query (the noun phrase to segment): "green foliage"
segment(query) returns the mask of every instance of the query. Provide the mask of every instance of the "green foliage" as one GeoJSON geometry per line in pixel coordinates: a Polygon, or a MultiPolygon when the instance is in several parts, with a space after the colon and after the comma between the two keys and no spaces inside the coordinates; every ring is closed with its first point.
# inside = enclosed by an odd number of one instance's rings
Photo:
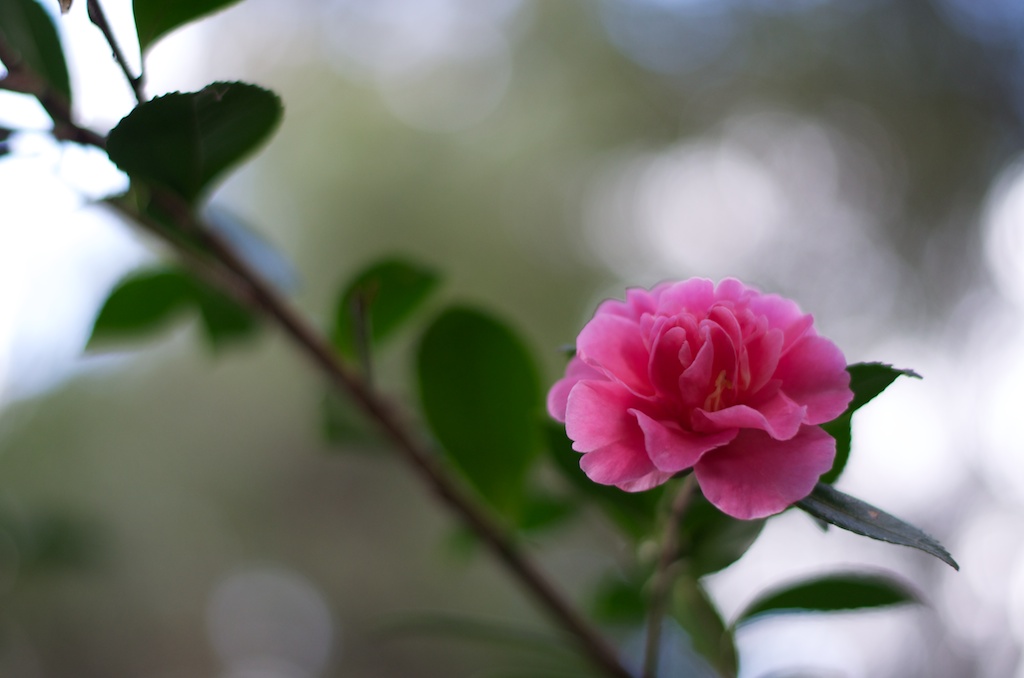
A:
{"type": "Polygon", "coordinates": [[[133,9],[141,52],[145,54],[152,45],[162,37],[175,29],[203,16],[218,11],[238,2],[237,0],[133,0],[133,9]]]}
{"type": "Polygon", "coordinates": [[[765,520],[738,520],[723,513],[697,492],[686,511],[681,528],[681,557],[686,564],[689,575],[696,578],[722,570],[738,560],[750,547],[759,535],[765,524],[765,520]]]}
{"type": "Polygon", "coordinates": [[[860,573],[827,575],[768,590],[762,594],[743,610],[734,622],[734,627],[774,615],[789,613],[828,612],[870,609],[919,602],[918,597],[909,587],[888,575],[860,573]]]}
{"type": "Polygon", "coordinates": [[[517,515],[522,505],[527,472],[540,447],[540,433],[537,416],[541,406],[540,385],[531,355],[515,333],[502,323],[481,311],[465,308],[452,308],[442,313],[427,329],[418,347],[417,366],[420,395],[427,422],[449,458],[488,503],[506,514],[517,515]]]}
{"type": "Polygon", "coordinates": [[[672,616],[689,635],[694,651],[706,659],[711,666],[723,676],[735,676],[738,668],[738,658],[732,631],[726,627],[719,613],[699,581],[692,577],[682,576],[676,580],[671,593],[671,608],[672,616]]]}
{"type": "Polygon", "coordinates": [[[658,505],[664,492],[663,486],[639,493],[630,493],[611,486],[601,485],[590,480],[579,467],[580,454],[572,449],[572,442],[566,435],[564,425],[546,419],[544,430],[547,451],[555,466],[580,495],[593,502],[602,509],[617,526],[636,541],[649,537],[653,534],[657,523],[658,505]]]}
{"type": "Polygon", "coordinates": [[[647,603],[643,592],[644,581],[637,577],[624,577],[616,575],[602,579],[593,595],[590,612],[596,621],[608,624],[639,626],[643,624],[647,613],[646,609],[647,603]]]}
{"type": "Polygon", "coordinates": [[[13,551],[0,548],[0,572],[15,572],[28,575],[44,574],[72,569],[88,568],[100,561],[103,555],[103,540],[99,529],[91,522],[68,512],[49,509],[41,511],[28,512],[0,510],[0,545],[6,540],[14,547],[13,551]]]}
{"type": "Polygon", "coordinates": [[[215,349],[227,343],[250,336],[258,326],[251,313],[213,287],[177,269],[159,269],[135,273],[120,282],[111,293],[96,318],[88,344],[89,348],[112,342],[138,339],[163,329],[177,316],[189,309],[193,309],[199,313],[208,340],[215,349]]]}
{"type": "Polygon", "coordinates": [[[1,0],[0,5],[0,30],[8,43],[30,69],[41,77],[70,104],[72,95],[67,67],[60,40],[51,17],[36,0],[1,0]]]}
{"type": "Polygon", "coordinates": [[[361,350],[380,343],[394,333],[423,303],[441,280],[436,272],[423,266],[397,258],[389,258],[375,263],[361,272],[344,288],[337,301],[331,335],[334,346],[343,357],[355,359],[361,350]]]}
{"type": "Polygon", "coordinates": [[[796,504],[800,509],[821,520],[852,532],[875,539],[918,549],[938,558],[955,569],[959,569],[958,565],[945,548],[936,540],[919,529],[892,516],[862,501],[838,491],[826,484],[818,483],[810,495],[796,504]]]}
{"type": "Polygon", "coordinates": [[[215,178],[255,150],[270,135],[281,119],[283,108],[276,94],[251,84],[218,82],[210,85],[195,93],[174,93],[140,104],[110,132],[107,151],[112,161],[130,176],[171,190],[194,205],[215,178]]]}
{"type": "Polygon", "coordinates": [[[852,401],[845,412],[834,420],[823,425],[823,429],[836,439],[836,457],[832,468],[821,477],[822,482],[833,484],[845,468],[849,457],[852,439],[851,425],[853,413],[882,392],[901,375],[921,379],[920,375],[909,369],[898,369],[884,363],[858,363],[847,366],[847,370],[851,375],[850,387],[854,394],[852,401]]]}

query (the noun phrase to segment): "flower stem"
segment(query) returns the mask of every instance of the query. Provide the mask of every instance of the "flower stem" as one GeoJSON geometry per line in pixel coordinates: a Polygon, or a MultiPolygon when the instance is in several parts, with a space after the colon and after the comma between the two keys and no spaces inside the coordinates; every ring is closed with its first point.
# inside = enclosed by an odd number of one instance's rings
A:
{"type": "Polygon", "coordinates": [[[656,678],[658,671],[663,620],[666,610],[671,586],[676,574],[675,567],[679,552],[681,523],[692,498],[696,483],[693,475],[689,474],[683,479],[678,491],[673,499],[662,539],[662,546],[652,585],[648,613],[643,673],[643,678],[656,678]]]}

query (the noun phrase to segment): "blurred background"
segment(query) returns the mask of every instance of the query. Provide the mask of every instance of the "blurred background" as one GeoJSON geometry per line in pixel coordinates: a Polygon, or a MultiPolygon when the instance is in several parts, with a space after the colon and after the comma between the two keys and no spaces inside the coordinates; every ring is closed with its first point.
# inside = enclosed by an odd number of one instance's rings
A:
{"type": "MultiPolygon", "coordinates": [[[[160,42],[148,61],[149,93],[197,89],[214,80],[248,80],[278,91],[286,103],[284,124],[267,148],[219,188],[212,201],[253,224],[298,271],[297,303],[325,326],[339,285],[379,255],[401,254],[436,267],[446,278],[441,298],[483,304],[517,326],[540,357],[548,384],[558,377],[568,344],[601,299],[668,278],[733,276],[798,300],[853,362],[878,360],[918,370],[924,381],[901,380],[855,417],[853,454],[840,488],[916,524],[942,540],[963,566],[959,573],[920,553],[817,527],[801,512],[774,518],[747,556],[709,583],[727,619],[764,587],[823,570],[887,569],[915,583],[928,604],[889,612],[767,621],[740,631],[742,675],[1024,677],[1024,448],[1020,434],[1024,395],[1024,4],[1013,0],[487,0],[249,0],[160,42]]],[[[11,137],[0,175],[0,676],[307,678],[326,676],[486,676],[515,662],[490,645],[385,632],[410,615],[441,612],[544,628],[544,621],[488,558],[454,549],[455,527],[399,462],[373,444],[331,449],[320,434],[321,379],[273,331],[240,348],[213,356],[189,323],[139,348],[94,356],[81,353],[97,308],[118,279],[161,251],[90,201],[127,185],[102,156],[28,132],[11,137]]],[[[105,132],[131,108],[132,99],[80,0],[62,20],[81,122],[105,132]]],[[[622,543],[597,516],[537,538],[546,569],[577,596],[614,562],[622,543]]],[[[49,123],[34,103],[0,92],[0,126],[45,131],[49,123]]],[[[383,381],[396,395],[409,392],[406,345],[385,354],[383,381]]],[[[132,30],[129,0],[103,3],[125,43],[132,30]]]]}

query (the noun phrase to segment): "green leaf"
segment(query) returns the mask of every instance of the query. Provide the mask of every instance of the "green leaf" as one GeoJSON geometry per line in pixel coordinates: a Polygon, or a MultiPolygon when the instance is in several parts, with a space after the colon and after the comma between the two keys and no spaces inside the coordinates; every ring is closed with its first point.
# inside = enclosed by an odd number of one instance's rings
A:
{"type": "Polygon", "coordinates": [[[199,313],[207,338],[215,350],[226,344],[252,335],[259,325],[250,312],[216,289],[178,269],[160,269],[134,273],[120,282],[107,298],[96,319],[86,348],[92,349],[102,344],[142,338],[164,328],[176,317],[191,309],[199,313]]]}
{"type": "Polygon", "coordinates": [[[439,283],[440,277],[432,270],[399,258],[390,258],[375,263],[356,276],[339,296],[335,311],[332,342],[341,355],[351,359],[359,355],[361,343],[366,342],[368,347],[380,343],[395,332],[422,304],[439,283]]]}
{"type": "Polygon", "coordinates": [[[110,294],[96,318],[87,346],[93,349],[97,344],[128,339],[136,339],[164,328],[172,318],[190,306],[193,301],[193,289],[191,280],[180,271],[167,269],[146,271],[133,274],[121,281],[110,294]]]}
{"type": "Polygon", "coordinates": [[[36,0],[1,0],[0,5],[0,30],[11,47],[31,70],[41,77],[70,104],[72,95],[66,62],[59,37],[52,18],[36,0]]]}
{"type": "Polygon", "coordinates": [[[145,54],[156,41],[171,31],[205,15],[218,11],[238,2],[237,0],[133,0],[133,8],[137,32],[141,51],[145,54]]]}
{"type": "Polygon", "coordinates": [[[857,363],[846,367],[851,376],[850,387],[855,395],[846,411],[836,419],[823,425],[823,429],[836,439],[836,454],[833,466],[820,480],[830,485],[835,482],[844,470],[849,458],[852,439],[852,416],[854,412],[878,395],[900,376],[905,376],[920,379],[920,375],[909,369],[898,369],[884,363],[857,363]]]}
{"type": "Polygon", "coordinates": [[[540,386],[532,358],[516,334],[503,324],[482,312],[466,308],[452,308],[441,314],[429,327],[420,342],[417,358],[420,395],[427,422],[448,456],[487,502],[506,514],[516,515],[523,499],[525,477],[540,447],[540,433],[537,418],[541,407],[540,386]]]}
{"type": "Polygon", "coordinates": [[[918,596],[911,588],[888,575],[857,573],[832,574],[771,589],[758,596],[735,620],[734,627],[773,615],[792,613],[848,611],[877,608],[919,602],[918,596]]]}
{"type": "Polygon", "coordinates": [[[518,528],[527,532],[536,532],[555,527],[563,523],[574,515],[579,507],[576,503],[557,497],[541,494],[527,494],[524,500],[519,518],[518,528]]]}
{"type": "Polygon", "coordinates": [[[647,602],[644,592],[644,581],[637,578],[625,578],[618,576],[603,578],[595,590],[590,608],[593,618],[600,623],[637,626],[642,625],[647,617],[647,602]]]}
{"type": "Polygon", "coordinates": [[[196,279],[191,279],[193,286],[193,299],[198,308],[207,339],[214,350],[218,350],[227,344],[252,337],[258,331],[259,323],[253,313],[216,289],[196,279]]]}
{"type": "Polygon", "coordinates": [[[699,581],[692,577],[682,576],[677,579],[672,590],[671,603],[672,616],[689,635],[693,649],[723,676],[736,676],[738,663],[736,648],[732,631],[726,627],[719,613],[699,581]]]}
{"type": "Polygon", "coordinates": [[[323,437],[331,445],[340,448],[364,451],[370,444],[380,443],[379,437],[369,425],[362,413],[358,411],[349,398],[333,389],[325,392],[320,407],[323,437]]]}
{"type": "Polygon", "coordinates": [[[299,274],[289,260],[240,216],[219,205],[209,205],[202,213],[211,231],[227,242],[238,256],[264,279],[285,293],[295,292],[298,288],[299,274]]]}
{"type": "Polygon", "coordinates": [[[738,560],[752,545],[764,527],[766,520],[738,520],[723,513],[697,492],[684,516],[681,528],[681,559],[691,577],[698,578],[721,570],[738,560]]]}
{"type": "Polygon", "coordinates": [[[929,553],[958,570],[959,566],[944,547],[939,542],[922,531],[862,501],[838,491],[826,484],[818,483],[810,495],[796,503],[798,507],[816,518],[851,532],[886,542],[907,546],[929,553]]]}
{"type": "Polygon", "coordinates": [[[657,524],[658,506],[664,492],[663,485],[641,493],[630,493],[615,487],[598,484],[589,479],[580,468],[580,454],[572,449],[572,441],[566,436],[564,425],[545,419],[544,433],[549,456],[563,476],[581,495],[590,499],[605,512],[614,523],[636,542],[653,535],[657,524]]]}
{"type": "Polygon", "coordinates": [[[270,134],[280,121],[283,108],[276,94],[251,84],[217,82],[194,93],[174,93],[140,104],[110,132],[107,149],[110,158],[131,177],[170,189],[193,205],[215,178],[255,150],[270,134]]]}

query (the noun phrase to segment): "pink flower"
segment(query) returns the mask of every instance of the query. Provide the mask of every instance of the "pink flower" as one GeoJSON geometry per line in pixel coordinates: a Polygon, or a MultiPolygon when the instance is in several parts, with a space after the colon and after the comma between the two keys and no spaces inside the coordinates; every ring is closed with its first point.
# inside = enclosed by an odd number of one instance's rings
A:
{"type": "Polygon", "coordinates": [[[852,398],[844,355],[832,342],[816,334],[812,316],[803,313],[793,301],[753,289],[732,278],[715,285],[711,280],[695,278],[681,282],[660,284],[651,290],[628,289],[625,301],[611,300],[602,303],[577,338],[577,355],[569,363],[565,377],[553,385],[546,401],[550,415],[565,424],[575,450],[582,453],[581,468],[593,481],[637,492],[662,484],[676,473],[692,468],[704,496],[723,512],[740,519],[753,519],[777,513],[811,493],[820,475],[832,467],[836,442],[819,425],[842,415],[852,398]]]}

